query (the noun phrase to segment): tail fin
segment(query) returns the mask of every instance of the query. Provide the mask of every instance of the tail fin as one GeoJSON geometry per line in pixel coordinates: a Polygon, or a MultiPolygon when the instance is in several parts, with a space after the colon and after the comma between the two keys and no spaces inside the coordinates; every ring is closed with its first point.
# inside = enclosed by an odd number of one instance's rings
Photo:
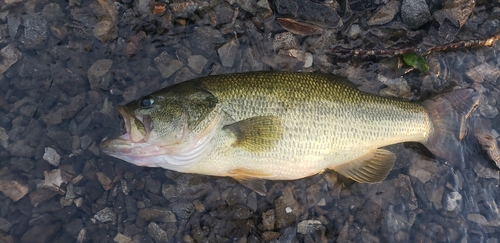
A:
{"type": "Polygon", "coordinates": [[[460,148],[460,142],[465,136],[467,132],[467,119],[478,105],[479,99],[479,92],[471,88],[456,90],[435,97],[425,101],[422,103],[430,116],[431,121],[433,125],[433,130],[430,135],[428,141],[424,144],[434,155],[452,162],[454,158],[457,158],[457,154],[453,152],[460,148]]]}

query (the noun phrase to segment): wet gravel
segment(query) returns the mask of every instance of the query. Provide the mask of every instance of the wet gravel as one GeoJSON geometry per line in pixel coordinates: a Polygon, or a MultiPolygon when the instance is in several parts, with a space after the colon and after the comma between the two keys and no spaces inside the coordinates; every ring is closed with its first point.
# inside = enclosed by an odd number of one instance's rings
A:
{"type": "Polygon", "coordinates": [[[500,43],[489,47],[459,49],[425,56],[431,70],[427,74],[406,65],[400,56],[390,58],[336,55],[331,52],[338,47],[350,49],[393,49],[418,46],[424,51],[430,47],[457,41],[487,38],[500,31],[500,4],[496,1],[451,0],[419,1],[396,0],[284,1],[251,0],[127,1],[98,0],[42,1],[0,0],[0,242],[146,242],[490,242],[497,242],[500,235],[498,168],[494,161],[500,121],[497,101],[500,97],[500,43]],[[464,156],[453,162],[437,159],[417,144],[401,144],[388,147],[398,155],[395,167],[386,180],[376,184],[355,184],[331,172],[295,181],[267,182],[268,195],[263,197],[230,179],[180,173],[159,169],[138,167],[100,154],[98,144],[104,137],[120,135],[125,129],[113,107],[172,84],[207,75],[259,70],[317,71],[345,75],[363,91],[408,100],[424,99],[435,93],[458,87],[474,87],[483,93],[482,104],[471,118],[471,130],[457,151],[464,156]]]}

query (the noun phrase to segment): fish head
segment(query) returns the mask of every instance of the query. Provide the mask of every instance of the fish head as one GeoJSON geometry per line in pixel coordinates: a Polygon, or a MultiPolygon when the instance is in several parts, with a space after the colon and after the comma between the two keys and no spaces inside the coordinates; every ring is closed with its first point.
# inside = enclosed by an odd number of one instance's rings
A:
{"type": "Polygon", "coordinates": [[[198,146],[205,146],[208,141],[207,135],[212,134],[211,130],[213,121],[209,121],[207,114],[213,111],[214,101],[209,99],[210,94],[196,91],[187,92],[176,88],[166,91],[161,91],[145,96],[126,105],[116,107],[124,121],[126,133],[119,137],[105,140],[99,146],[102,152],[106,154],[140,166],[168,168],[185,165],[195,162],[200,157],[192,154],[198,152],[205,152],[198,146]]]}

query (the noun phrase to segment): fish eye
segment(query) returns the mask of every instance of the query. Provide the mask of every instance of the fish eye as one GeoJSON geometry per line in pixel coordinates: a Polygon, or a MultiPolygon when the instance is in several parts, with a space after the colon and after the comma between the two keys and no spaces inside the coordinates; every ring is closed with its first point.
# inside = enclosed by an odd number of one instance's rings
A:
{"type": "Polygon", "coordinates": [[[139,102],[140,107],[144,109],[148,109],[151,108],[154,103],[154,99],[150,96],[145,96],[147,97],[142,98],[139,102]]]}

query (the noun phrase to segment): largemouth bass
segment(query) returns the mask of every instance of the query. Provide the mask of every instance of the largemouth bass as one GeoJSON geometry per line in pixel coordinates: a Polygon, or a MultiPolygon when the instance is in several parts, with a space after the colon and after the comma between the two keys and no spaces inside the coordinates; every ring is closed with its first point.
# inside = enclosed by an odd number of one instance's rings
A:
{"type": "Polygon", "coordinates": [[[264,180],[292,180],[315,175],[327,169],[331,169],[358,182],[374,183],[383,180],[392,169],[396,155],[381,147],[402,142],[410,141],[422,143],[439,158],[452,159],[451,147],[458,146],[465,133],[465,120],[478,104],[478,93],[473,89],[462,89],[443,94],[420,103],[395,100],[358,91],[343,78],[331,75],[311,73],[269,72],[248,73],[213,76],[191,80],[164,89],[117,108],[124,120],[127,133],[118,138],[103,141],[99,147],[104,153],[140,166],[159,167],[180,172],[231,177],[261,194],[265,194],[264,180]]]}

